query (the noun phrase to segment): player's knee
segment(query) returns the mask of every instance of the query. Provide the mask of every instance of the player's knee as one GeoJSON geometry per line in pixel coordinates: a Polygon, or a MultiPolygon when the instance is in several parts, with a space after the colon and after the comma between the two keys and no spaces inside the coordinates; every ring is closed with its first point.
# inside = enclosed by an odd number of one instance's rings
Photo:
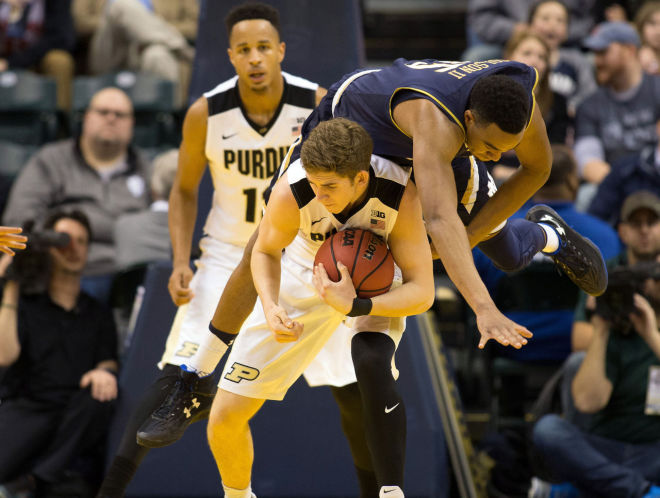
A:
{"type": "Polygon", "coordinates": [[[360,384],[369,383],[377,383],[381,381],[384,373],[391,375],[391,370],[390,368],[392,356],[394,352],[394,343],[390,337],[384,334],[372,332],[362,332],[353,336],[352,345],[352,357],[357,379],[360,384]]]}

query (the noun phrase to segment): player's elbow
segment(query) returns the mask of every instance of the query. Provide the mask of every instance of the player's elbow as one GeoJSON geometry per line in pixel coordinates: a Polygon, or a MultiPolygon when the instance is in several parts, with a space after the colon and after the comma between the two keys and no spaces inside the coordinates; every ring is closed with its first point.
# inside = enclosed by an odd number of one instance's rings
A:
{"type": "Polygon", "coordinates": [[[420,286],[420,290],[417,294],[418,298],[418,301],[413,314],[419,314],[424,312],[430,309],[434,303],[435,293],[433,284],[420,286]]]}

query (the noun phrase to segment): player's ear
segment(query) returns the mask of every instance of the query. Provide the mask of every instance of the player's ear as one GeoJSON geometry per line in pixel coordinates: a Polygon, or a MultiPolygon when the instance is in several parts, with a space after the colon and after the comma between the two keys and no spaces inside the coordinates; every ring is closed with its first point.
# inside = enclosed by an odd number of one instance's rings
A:
{"type": "Polygon", "coordinates": [[[466,127],[472,124],[474,124],[475,118],[474,114],[473,113],[470,109],[466,109],[464,113],[464,121],[466,125],[466,127]]]}
{"type": "Polygon", "coordinates": [[[233,56],[233,52],[232,52],[231,48],[227,48],[227,54],[230,61],[233,66],[234,66],[233,56]]]}
{"type": "Polygon", "coordinates": [[[356,176],[356,180],[362,185],[367,185],[369,181],[369,172],[363,170],[358,172],[356,176]]]}
{"type": "Polygon", "coordinates": [[[279,62],[281,63],[283,60],[284,59],[286,50],[286,46],[285,42],[281,41],[279,47],[279,62]]]}

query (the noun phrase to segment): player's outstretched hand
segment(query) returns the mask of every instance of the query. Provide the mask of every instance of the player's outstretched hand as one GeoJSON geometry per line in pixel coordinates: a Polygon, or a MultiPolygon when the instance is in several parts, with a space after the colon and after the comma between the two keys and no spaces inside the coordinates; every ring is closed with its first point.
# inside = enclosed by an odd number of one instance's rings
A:
{"type": "Polygon", "coordinates": [[[180,265],[173,268],[168,284],[168,290],[173,302],[177,306],[187,303],[191,300],[194,294],[193,293],[189,286],[191,280],[193,276],[193,272],[188,265],[180,265]]]}
{"type": "Polygon", "coordinates": [[[483,350],[488,340],[493,339],[505,346],[512,346],[518,350],[527,343],[526,338],[531,338],[533,334],[525,327],[514,322],[501,313],[496,307],[489,310],[477,314],[477,325],[481,335],[478,347],[483,350]]]}
{"type": "Polygon", "coordinates": [[[0,226],[0,252],[2,252],[11,255],[15,254],[12,249],[23,249],[26,247],[27,237],[18,234],[22,233],[22,228],[18,227],[12,227],[0,226]]]}
{"type": "Polygon", "coordinates": [[[347,267],[343,263],[339,262],[336,264],[340,274],[340,280],[334,283],[329,277],[322,263],[315,266],[313,276],[313,282],[321,299],[341,313],[346,314],[350,312],[352,307],[353,301],[357,294],[347,267]]]}
{"type": "Polygon", "coordinates": [[[285,310],[279,306],[275,305],[264,311],[269,327],[273,333],[276,341],[281,343],[297,341],[303,330],[303,326],[301,323],[291,320],[285,310]]]}

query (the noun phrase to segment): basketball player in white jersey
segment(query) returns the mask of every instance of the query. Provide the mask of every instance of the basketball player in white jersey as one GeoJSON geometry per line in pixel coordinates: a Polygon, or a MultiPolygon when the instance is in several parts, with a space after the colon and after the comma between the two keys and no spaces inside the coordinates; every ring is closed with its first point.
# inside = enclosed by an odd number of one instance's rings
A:
{"type": "MultiPolygon", "coordinates": [[[[207,418],[216,386],[211,375],[257,300],[247,259],[242,261],[243,250],[261,219],[262,195],[307,116],[326,92],[316,84],[282,72],[280,66],[286,48],[279,38],[278,11],[269,5],[252,3],[239,6],[229,13],[226,20],[230,41],[228,54],[237,74],[198,99],[186,113],[177,175],[170,199],[169,216],[173,253],[173,268],[168,287],[174,303],[179,307],[159,366],[164,373],[145,393],[126,426],[120,446],[99,492],[100,497],[121,497],[149,448],[164,446],[177,441],[191,422],[207,418]],[[205,236],[200,243],[202,251],[194,276],[189,266],[198,187],[208,161],[215,190],[212,206],[204,228],[205,236]],[[235,294],[229,310],[217,309],[213,335],[208,327],[224,287],[237,264],[233,279],[241,292],[235,294]]],[[[350,358],[350,351],[347,347],[342,361],[334,360],[330,352],[318,359],[325,364],[318,371],[310,370],[306,379],[313,385],[349,386],[333,388],[333,393],[340,404],[344,425],[348,424],[345,413],[354,412],[342,400],[353,403],[361,415],[361,405],[350,358]]],[[[374,495],[375,480],[364,437],[358,428],[349,439],[363,496],[374,495]]]]}
{"type": "Polygon", "coordinates": [[[372,456],[381,497],[402,498],[406,422],[403,402],[396,389],[392,366],[394,353],[403,331],[404,317],[424,312],[434,300],[432,260],[415,185],[409,181],[410,172],[387,160],[371,155],[373,144],[367,132],[358,124],[343,118],[320,122],[303,144],[300,159],[291,164],[275,186],[268,202],[252,255],[252,275],[260,299],[235,342],[226,364],[213,405],[207,431],[210,445],[221,475],[226,498],[251,498],[252,439],[248,422],[258,411],[266,399],[281,400],[288,389],[303,372],[345,318],[352,331],[351,350],[359,387],[363,397],[366,436],[372,456]],[[340,265],[341,279],[338,283],[331,282],[321,265],[313,270],[314,256],[324,239],[336,230],[349,227],[370,229],[372,212],[384,213],[384,226],[372,230],[386,240],[402,276],[402,282],[386,293],[370,299],[358,299],[346,267],[340,265]]]}

